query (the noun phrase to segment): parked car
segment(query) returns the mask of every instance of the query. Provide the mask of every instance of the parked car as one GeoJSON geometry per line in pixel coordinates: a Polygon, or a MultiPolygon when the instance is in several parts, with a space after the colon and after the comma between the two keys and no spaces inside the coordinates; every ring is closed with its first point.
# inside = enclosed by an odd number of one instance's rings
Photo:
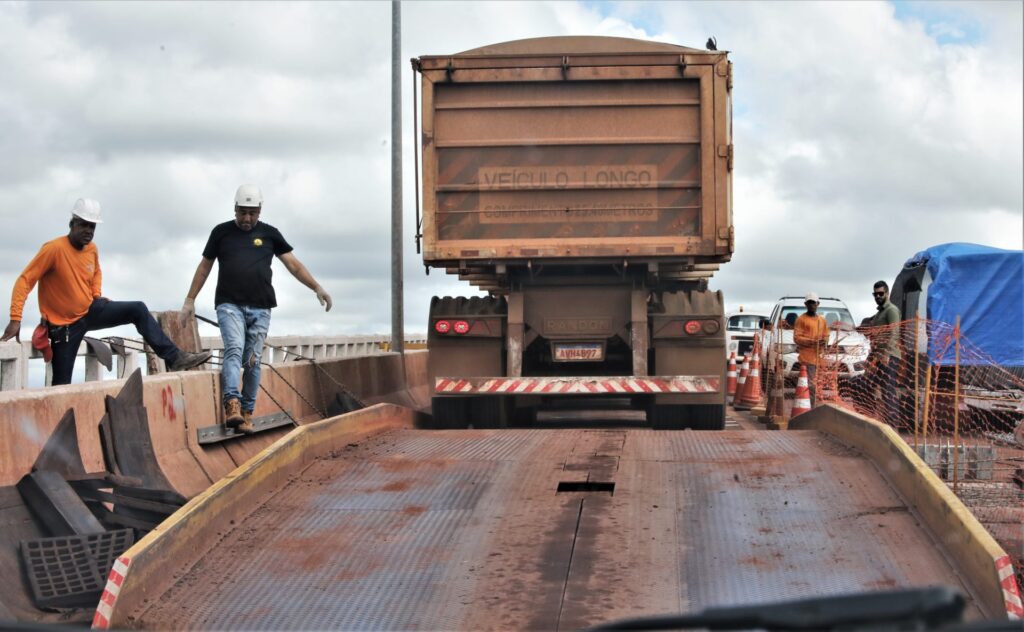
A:
{"type": "MultiPolygon", "coordinates": [[[[826,354],[825,361],[840,363],[839,378],[848,378],[863,374],[870,349],[870,343],[864,335],[856,331],[856,325],[845,303],[839,299],[825,297],[820,299],[818,314],[824,317],[831,330],[829,335],[828,346],[830,350],[838,347],[839,353],[826,354]]],[[[793,337],[793,326],[798,316],[806,311],[802,295],[781,297],[774,307],[768,320],[768,331],[762,343],[768,367],[775,365],[777,355],[781,353],[785,377],[795,379],[799,373],[798,350],[793,337]]]]}
{"type": "Polygon", "coordinates": [[[754,335],[768,320],[766,315],[743,312],[741,307],[740,312],[733,312],[726,314],[726,336],[727,340],[726,351],[727,359],[729,354],[735,352],[738,358],[752,352],[754,335]]]}

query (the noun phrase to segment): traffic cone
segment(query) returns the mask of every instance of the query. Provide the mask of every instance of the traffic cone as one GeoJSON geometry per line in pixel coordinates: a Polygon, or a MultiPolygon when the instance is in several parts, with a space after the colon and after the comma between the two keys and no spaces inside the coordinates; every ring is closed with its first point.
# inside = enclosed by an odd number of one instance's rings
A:
{"type": "Polygon", "coordinates": [[[762,397],[762,391],[760,375],[760,358],[755,352],[749,373],[742,393],[738,394],[736,400],[734,407],[749,409],[759,404],[762,397]]]}
{"type": "Polygon", "coordinates": [[[810,393],[807,370],[805,366],[801,364],[801,369],[795,391],[795,399],[790,417],[792,418],[811,410],[810,393]]]}
{"type": "Polygon", "coordinates": [[[746,380],[749,372],[749,361],[746,355],[744,356],[740,365],[740,369],[737,378],[737,383],[736,390],[734,394],[733,403],[735,405],[738,398],[744,389],[746,380]]]}
{"type": "Polygon", "coordinates": [[[735,352],[732,352],[728,361],[727,378],[727,389],[728,403],[733,404],[737,386],[737,377],[735,352]]]}

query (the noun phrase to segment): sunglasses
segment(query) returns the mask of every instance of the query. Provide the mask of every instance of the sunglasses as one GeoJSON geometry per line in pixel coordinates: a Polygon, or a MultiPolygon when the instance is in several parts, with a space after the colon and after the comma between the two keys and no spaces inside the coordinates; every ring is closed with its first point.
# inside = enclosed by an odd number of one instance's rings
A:
{"type": "Polygon", "coordinates": [[[875,296],[880,297],[885,296],[885,292],[883,291],[877,291],[872,293],[874,297],[875,296]]]}

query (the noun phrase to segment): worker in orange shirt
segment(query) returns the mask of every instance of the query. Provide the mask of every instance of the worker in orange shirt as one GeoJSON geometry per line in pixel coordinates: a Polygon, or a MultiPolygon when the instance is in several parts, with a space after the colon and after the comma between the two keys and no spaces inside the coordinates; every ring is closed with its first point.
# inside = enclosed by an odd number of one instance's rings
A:
{"type": "Polygon", "coordinates": [[[46,242],[18,278],[13,289],[10,310],[10,320],[0,340],[6,341],[19,335],[24,304],[33,287],[39,283],[38,300],[52,355],[52,385],[70,384],[78,349],[85,335],[90,331],[132,323],[146,342],[166,363],[169,370],[176,371],[195,367],[209,359],[210,352],[196,353],[183,352],[166,336],[143,302],[113,301],[101,296],[101,273],[97,247],[92,243],[97,224],[101,223],[99,203],[91,199],[79,199],[72,210],[69,234],[46,242]]]}
{"type": "Polygon", "coordinates": [[[802,366],[806,366],[811,397],[811,406],[814,406],[816,395],[815,377],[817,368],[821,362],[829,336],[829,330],[825,319],[816,313],[820,300],[817,294],[813,292],[808,292],[805,297],[806,312],[798,317],[794,325],[794,341],[799,351],[799,361],[802,366]]]}

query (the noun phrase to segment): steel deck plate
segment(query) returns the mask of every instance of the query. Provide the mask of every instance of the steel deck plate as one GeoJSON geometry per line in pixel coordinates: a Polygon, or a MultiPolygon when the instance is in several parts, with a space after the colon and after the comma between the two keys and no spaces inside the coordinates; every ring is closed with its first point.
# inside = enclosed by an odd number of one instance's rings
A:
{"type": "MultiPolygon", "coordinates": [[[[237,526],[148,609],[130,616],[134,627],[190,629],[574,629],[621,617],[676,612],[713,605],[746,603],[866,590],[945,584],[967,591],[942,553],[871,463],[814,431],[657,432],[649,430],[520,430],[422,431],[403,429],[378,435],[336,457],[316,461],[237,526]],[[556,492],[559,482],[614,483],[614,492],[556,492]]],[[[969,600],[970,617],[980,617],[974,601],[969,600]]]]}

